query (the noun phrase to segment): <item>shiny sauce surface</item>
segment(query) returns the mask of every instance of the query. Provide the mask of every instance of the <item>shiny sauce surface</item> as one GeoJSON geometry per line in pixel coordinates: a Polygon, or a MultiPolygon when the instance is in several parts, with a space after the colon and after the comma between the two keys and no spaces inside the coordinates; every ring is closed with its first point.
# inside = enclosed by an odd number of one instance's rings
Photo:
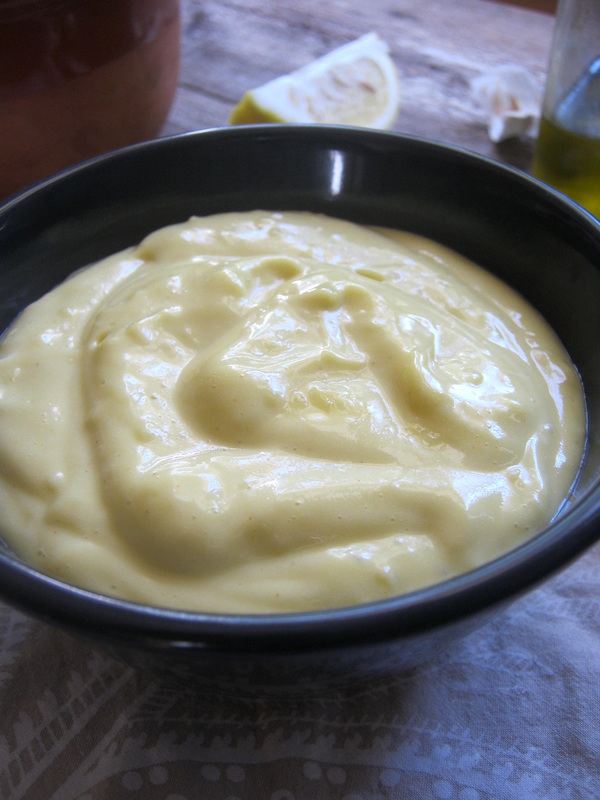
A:
{"type": "Polygon", "coordinates": [[[535,534],[555,515],[576,477],[585,443],[585,405],[579,376],[555,334],[535,310],[497,278],[435,243],[410,234],[370,229],[316,214],[255,212],[199,217],[155,232],[135,247],[81,271],[24,311],[0,345],[0,497],[3,535],[18,554],[44,572],[89,589],[155,605],[215,612],[271,613],[345,606],[400,594],[459,574],[490,560],[535,534]]]}

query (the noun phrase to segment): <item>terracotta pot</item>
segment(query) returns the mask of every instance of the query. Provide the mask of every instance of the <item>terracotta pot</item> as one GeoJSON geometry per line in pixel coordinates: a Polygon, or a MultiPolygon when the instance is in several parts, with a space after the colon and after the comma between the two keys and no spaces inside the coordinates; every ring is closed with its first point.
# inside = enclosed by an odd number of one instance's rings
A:
{"type": "Polygon", "coordinates": [[[67,165],[107,151],[156,136],[169,113],[177,85],[180,49],[180,13],[178,0],[8,0],[0,4],[0,199],[67,165]]]}

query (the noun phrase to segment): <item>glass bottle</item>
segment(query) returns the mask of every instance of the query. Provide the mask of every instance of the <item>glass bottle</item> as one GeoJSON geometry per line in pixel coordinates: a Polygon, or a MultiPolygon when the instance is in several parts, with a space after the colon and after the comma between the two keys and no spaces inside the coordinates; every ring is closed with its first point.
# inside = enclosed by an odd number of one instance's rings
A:
{"type": "Polygon", "coordinates": [[[600,218],[600,0],[560,0],[558,6],[541,116],[540,128],[535,150],[532,171],[534,175],[567,194],[600,218]]]}

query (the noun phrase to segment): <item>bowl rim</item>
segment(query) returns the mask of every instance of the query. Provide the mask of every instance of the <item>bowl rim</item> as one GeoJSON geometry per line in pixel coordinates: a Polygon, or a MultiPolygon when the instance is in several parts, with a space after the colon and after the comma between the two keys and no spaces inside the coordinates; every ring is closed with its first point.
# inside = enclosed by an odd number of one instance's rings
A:
{"type": "MultiPolygon", "coordinates": [[[[312,611],[259,614],[226,614],[198,612],[144,605],[82,589],[45,574],[0,549],[0,598],[26,612],[72,629],[89,630],[113,639],[126,639],[132,635],[153,645],[199,646],[209,650],[275,650],[279,652],[325,649],[408,638],[461,620],[513,600],[569,564],[600,538],[600,482],[596,475],[594,487],[543,530],[514,549],[470,571],[413,592],[353,606],[312,611]]],[[[111,151],[66,168],[27,187],[0,203],[0,220],[29,199],[116,159],[129,158],[141,151],[161,151],[184,139],[191,144],[217,137],[344,137],[344,142],[398,142],[397,146],[432,148],[441,154],[450,152],[453,157],[483,164],[490,171],[507,175],[551,204],[558,204],[596,237],[600,253],[600,221],[565,195],[519,169],[455,145],[393,131],[376,131],[336,125],[296,124],[217,127],[171,135],[111,151]]]]}

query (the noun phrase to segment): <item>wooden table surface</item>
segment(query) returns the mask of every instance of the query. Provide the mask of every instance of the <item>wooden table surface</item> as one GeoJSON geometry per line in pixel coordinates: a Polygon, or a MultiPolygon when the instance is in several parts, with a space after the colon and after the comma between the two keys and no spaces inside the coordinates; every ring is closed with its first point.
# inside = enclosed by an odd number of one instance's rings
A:
{"type": "MultiPolygon", "coordinates": [[[[162,133],[169,134],[226,124],[231,109],[247,90],[290,71],[373,29],[388,43],[401,78],[403,101],[394,129],[464,147],[527,170],[531,162],[532,140],[511,140],[495,146],[489,139],[485,116],[469,89],[473,78],[501,64],[523,65],[543,86],[555,20],[552,14],[515,5],[516,0],[503,3],[487,0],[330,0],[327,4],[321,0],[182,0],[182,48],[180,81],[173,106],[162,133]]],[[[535,5],[551,9],[554,0],[536,0],[535,5]]],[[[531,0],[522,0],[522,5],[532,5],[531,0]]]]}

